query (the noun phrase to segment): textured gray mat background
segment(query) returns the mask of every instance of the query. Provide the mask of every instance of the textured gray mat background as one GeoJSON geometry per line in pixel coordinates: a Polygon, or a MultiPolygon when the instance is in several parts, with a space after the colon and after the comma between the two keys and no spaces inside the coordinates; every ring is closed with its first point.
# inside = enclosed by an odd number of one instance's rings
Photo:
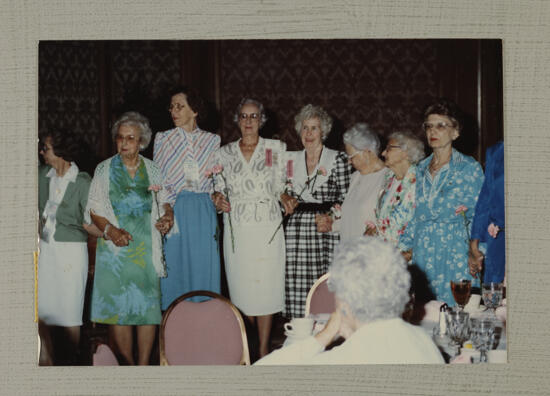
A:
{"type": "Polygon", "coordinates": [[[12,395],[149,394],[336,394],[340,393],[422,395],[486,393],[523,395],[548,394],[550,350],[547,304],[549,295],[548,234],[550,179],[549,173],[550,117],[550,1],[505,1],[300,1],[217,1],[62,1],[0,0],[0,175],[1,274],[0,279],[0,394],[12,395]],[[229,39],[260,38],[502,38],[504,53],[504,87],[506,162],[509,307],[509,364],[465,367],[380,366],[247,368],[243,367],[52,368],[39,368],[36,364],[37,336],[34,321],[32,252],[36,249],[37,69],[38,41],[48,39],[229,39]]]}

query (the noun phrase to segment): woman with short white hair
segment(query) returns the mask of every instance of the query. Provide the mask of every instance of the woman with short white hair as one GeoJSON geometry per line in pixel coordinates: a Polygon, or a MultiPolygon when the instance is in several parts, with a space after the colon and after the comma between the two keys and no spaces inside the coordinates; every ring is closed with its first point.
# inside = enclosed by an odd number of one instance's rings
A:
{"type": "Polygon", "coordinates": [[[296,342],[269,355],[255,364],[263,365],[286,364],[417,364],[444,363],[443,357],[429,336],[422,328],[405,322],[401,317],[409,297],[408,293],[411,280],[405,261],[399,251],[390,244],[377,237],[359,237],[340,244],[335,251],[333,263],[330,268],[329,289],[335,293],[336,309],[323,330],[316,335],[296,342]],[[328,351],[323,351],[337,335],[347,339],[344,343],[328,351]]]}
{"type": "Polygon", "coordinates": [[[290,197],[282,197],[283,203],[295,208],[289,219],[285,230],[286,246],[285,303],[285,317],[304,317],[306,296],[313,283],[326,272],[331,261],[333,248],[339,242],[339,235],[322,233],[317,230],[315,219],[316,215],[329,212],[331,208],[342,203],[350,182],[351,170],[344,153],[326,148],[323,143],[331,130],[332,120],[326,111],[320,107],[309,104],[302,108],[295,118],[295,128],[304,147],[302,151],[288,153],[287,174],[290,197]]]}
{"type": "Polygon", "coordinates": [[[382,154],[385,159],[385,165],[392,171],[387,173],[383,184],[383,188],[379,195],[375,211],[376,221],[367,227],[367,235],[377,234],[393,244],[397,245],[399,238],[404,232],[409,222],[413,217],[416,204],[416,165],[424,156],[424,146],[420,139],[408,131],[398,131],[390,134],[386,147],[382,154]]]}
{"type": "Polygon", "coordinates": [[[366,222],[375,222],[375,208],[383,183],[389,172],[378,156],[380,148],[380,142],[376,133],[365,123],[357,123],[343,134],[343,138],[348,160],[357,171],[352,175],[349,190],[342,205],[341,214],[341,219],[330,213],[319,214],[316,218],[318,232],[338,232],[342,242],[361,235],[365,232],[366,222]]]}

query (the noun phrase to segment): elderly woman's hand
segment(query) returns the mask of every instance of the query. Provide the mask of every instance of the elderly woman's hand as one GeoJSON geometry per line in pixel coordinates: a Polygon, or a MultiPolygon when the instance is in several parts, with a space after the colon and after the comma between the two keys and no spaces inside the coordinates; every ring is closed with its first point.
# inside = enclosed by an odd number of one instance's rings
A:
{"type": "Polygon", "coordinates": [[[377,228],[375,227],[367,227],[364,233],[364,236],[373,236],[377,235],[377,228]]]}
{"type": "Polygon", "coordinates": [[[332,226],[333,220],[331,216],[327,214],[316,214],[315,219],[315,220],[317,227],[317,231],[320,232],[328,232],[332,231],[332,226]]]}
{"type": "Polygon", "coordinates": [[[411,261],[412,257],[412,250],[408,250],[410,251],[402,252],[401,253],[402,255],[406,262],[407,262],[411,261]]]}
{"type": "Polygon", "coordinates": [[[484,260],[484,256],[478,248],[478,241],[476,240],[470,242],[469,250],[468,255],[468,259],[469,271],[473,278],[477,278],[478,273],[481,273],[483,260],[484,260]]]}
{"type": "Polygon", "coordinates": [[[155,226],[159,232],[163,235],[165,235],[169,232],[172,227],[174,223],[174,217],[172,208],[167,204],[166,203],[165,210],[165,214],[156,222],[155,226]]]}
{"type": "Polygon", "coordinates": [[[219,192],[216,192],[212,194],[212,200],[217,210],[217,211],[226,212],[230,212],[231,208],[229,202],[223,194],[219,192]]]}
{"type": "Polygon", "coordinates": [[[115,226],[110,225],[107,232],[107,235],[114,244],[119,247],[127,246],[132,239],[133,239],[130,233],[125,230],[121,228],[113,227],[115,226]]]}
{"type": "Polygon", "coordinates": [[[336,309],[336,311],[332,313],[324,329],[319,332],[315,337],[318,342],[325,347],[329,345],[340,333],[340,328],[342,323],[342,319],[340,311],[336,309]]]}
{"type": "Polygon", "coordinates": [[[293,197],[286,193],[282,193],[280,197],[280,200],[285,210],[285,216],[293,214],[294,210],[298,205],[298,203],[297,199],[293,197]]]}

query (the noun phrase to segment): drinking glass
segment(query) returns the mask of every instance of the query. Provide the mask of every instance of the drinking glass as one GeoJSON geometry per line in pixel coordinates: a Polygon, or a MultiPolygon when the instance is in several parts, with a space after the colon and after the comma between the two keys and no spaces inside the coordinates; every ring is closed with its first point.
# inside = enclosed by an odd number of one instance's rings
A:
{"type": "Polygon", "coordinates": [[[450,284],[452,293],[456,303],[459,308],[459,310],[463,310],[465,305],[467,304],[470,298],[471,290],[471,280],[461,279],[459,280],[451,280],[450,284]]]}
{"type": "Polygon", "coordinates": [[[477,319],[473,318],[471,321],[470,337],[475,348],[480,351],[480,362],[487,362],[487,351],[492,348],[494,341],[494,334],[495,326],[494,322],[490,319],[477,319]]]}
{"type": "Polygon", "coordinates": [[[462,344],[465,341],[469,338],[469,313],[462,310],[454,309],[448,312],[446,318],[447,329],[449,336],[451,340],[450,346],[455,348],[459,351],[462,344]]]}
{"type": "Polygon", "coordinates": [[[482,297],[486,310],[490,310],[492,313],[491,317],[496,317],[495,312],[496,308],[500,305],[503,295],[503,283],[482,283],[482,297]]]}

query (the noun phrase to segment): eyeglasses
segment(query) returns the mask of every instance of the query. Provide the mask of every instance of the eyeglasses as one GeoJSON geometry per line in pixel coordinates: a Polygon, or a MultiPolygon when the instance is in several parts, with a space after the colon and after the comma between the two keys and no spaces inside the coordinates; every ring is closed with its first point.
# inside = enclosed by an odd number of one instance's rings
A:
{"type": "Polygon", "coordinates": [[[431,129],[433,128],[437,130],[439,132],[443,131],[447,128],[451,127],[451,128],[455,127],[453,125],[445,122],[439,122],[434,124],[426,122],[425,121],[422,125],[422,129],[426,132],[431,129]]]}
{"type": "Polygon", "coordinates": [[[399,148],[400,150],[401,146],[397,145],[387,145],[386,147],[386,151],[388,151],[392,149],[397,149],[399,148]]]}
{"type": "Polygon", "coordinates": [[[259,119],[260,115],[261,114],[255,113],[249,113],[251,114],[244,113],[240,113],[239,115],[239,119],[242,120],[246,120],[249,118],[253,120],[259,119]]]}
{"type": "Polygon", "coordinates": [[[359,151],[357,151],[351,155],[348,155],[348,160],[350,160],[357,155],[361,154],[363,152],[359,151]]]}
{"type": "Polygon", "coordinates": [[[172,104],[166,109],[170,112],[174,111],[172,110],[179,111],[181,110],[186,107],[184,106],[186,105],[182,105],[178,103],[174,104],[172,104]]]}
{"type": "Polygon", "coordinates": [[[116,143],[120,143],[127,142],[132,143],[136,141],[136,136],[134,135],[120,136],[122,135],[116,135],[115,138],[116,143]]]}

